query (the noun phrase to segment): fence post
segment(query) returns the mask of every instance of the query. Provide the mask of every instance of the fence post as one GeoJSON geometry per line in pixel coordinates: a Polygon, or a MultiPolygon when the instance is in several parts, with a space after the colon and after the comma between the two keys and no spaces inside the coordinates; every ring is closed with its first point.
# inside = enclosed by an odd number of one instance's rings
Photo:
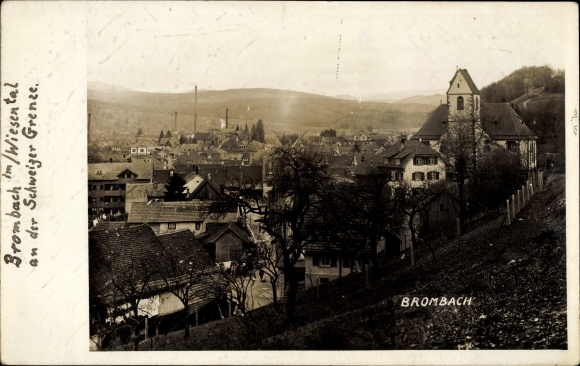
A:
{"type": "Polygon", "coordinates": [[[511,196],[512,219],[512,222],[515,217],[516,213],[515,208],[515,196],[513,193],[511,196]]]}
{"type": "Polygon", "coordinates": [[[518,190],[517,193],[517,200],[516,211],[514,212],[519,213],[521,207],[520,198],[520,190],[518,190]]]}
{"type": "Polygon", "coordinates": [[[526,205],[527,201],[526,202],[525,191],[525,185],[523,185],[522,188],[522,208],[526,205]]]}
{"type": "Polygon", "coordinates": [[[534,194],[534,188],[533,183],[530,183],[530,187],[529,187],[531,195],[532,197],[534,194]]]}
{"type": "Polygon", "coordinates": [[[509,199],[506,200],[507,208],[507,224],[509,227],[510,223],[510,206],[509,199]]]}
{"type": "Polygon", "coordinates": [[[365,287],[369,288],[369,267],[367,263],[365,266],[365,287]]]}

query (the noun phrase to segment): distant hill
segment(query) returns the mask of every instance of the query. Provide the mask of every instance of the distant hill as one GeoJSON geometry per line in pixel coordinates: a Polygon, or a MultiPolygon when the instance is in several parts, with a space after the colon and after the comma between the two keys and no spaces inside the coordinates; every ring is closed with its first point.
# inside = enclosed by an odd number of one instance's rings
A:
{"type": "MultiPolygon", "coordinates": [[[[368,94],[363,96],[363,100],[370,101],[378,101],[392,103],[401,101],[405,99],[420,96],[440,94],[445,94],[446,90],[440,89],[434,90],[402,90],[383,93],[376,93],[368,94]]],[[[423,102],[419,102],[420,104],[424,104],[423,102]]]]}
{"type": "MultiPolygon", "coordinates": [[[[226,108],[229,109],[229,126],[252,124],[262,119],[265,125],[267,134],[290,132],[302,133],[307,132],[318,132],[325,128],[346,129],[362,129],[368,126],[378,129],[415,129],[421,126],[434,107],[430,105],[417,103],[401,103],[395,104],[339,99],[326,96],[286,90],[268,89],[233,89],[214,91],[206,90],[198,91],[197,104],[198,130],[209,128],[219,128],[219,119],[225,119],[226,108]]],[[[175,129],[175,112],[177,112],[177,130],[187,133],[193,133],[194,92],[178,93],[153,93],[141,92],[100,83],[90,83],[88,93],[88,111],[91,115],[91,131],[116,131],[120,130],[135,131],[141,127],[146,134],[158,134],[160,130],[175,129]]]]}
{"type": "Polygon", "coordinates": [[[434,94],[432,95],[419,95],[406,98],[400,100],[395,103],[401,104],[410,103],[427,104],[437,106],[442,103],[447,103],[447,98],[445,94],[434,94]]]}

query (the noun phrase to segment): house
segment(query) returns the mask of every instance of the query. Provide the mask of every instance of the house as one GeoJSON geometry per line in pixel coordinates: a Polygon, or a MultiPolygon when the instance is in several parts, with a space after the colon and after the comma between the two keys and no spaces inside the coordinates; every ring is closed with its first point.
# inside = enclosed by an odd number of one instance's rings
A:
{"type": "MultiPolygon", "coordinates": [[[[209,172],[207,178],[201,180],[201,182],[192,190],[187,194],[187,199],[191,200],[212,201],[222,199],[224,196],[223,187],[212,178],[209,172]]],[[[196,179],[201,176],[196,174],[196,179]]]]}
{"type": "Polygon", "coordinates": [[[129,183],[126,185],[125,202],[125,213],[130,213],[132,204],[136,202],[143,202],[145,203],[154,200],[163,201],[165,194],[165,184],[161,183],[141,183],[135,184],[129,183]]]}
{"type": "MultiPolygon", "coordinates": [[[[92,341],[99,347],[105,346],[116,335],[112,324],[122,325],[134,316],[130,307],[132,302],[136,302],[138,318],[148,318],[148,322],[140,322],[140,334],[155,334],[155,327],[159,331],[160,321],[162,317],[167,331],[183,319],[183,315],[170,322],[171,315],[179,312],[185,308],[182,301],[173,294],[168,287],[178,288],[187,284],[192,280],[191,272],[203,274],[195,278],[197,282],[191,290],[192,295],[188,302],[196,323],[200,324],[215,319],[219,319],[227,307],[222,311],[223,293],[215,285],[215,263],[189,229],[157,236],[148,225],[140,225],[135,227],[109,228],[89,231],[89,281],[90,333],[92,341]],[[152,329],[143,329],[146,323],[152,329]],[[187,265],[177,265],[187,260],[187,265]]],[[[129,341],[127,336],[122,342],[129,341]]]]}
{"type": "Polygon", "coordinates": [[[137,226],[146,223],[157,233],[165,233],[184,229],[188,229],[197,235],[205,233],[207,223],[235,221],[237,217],[237,211],[228,213],[221,217],[215,217],[209,214],[209,209],[210,203],[206,201],[179,201],[177,202],[136,202],[132,203],[130,212],[127,221],[129,227],[137,226]]]}
{"type": "MultiPolygon", "coordinates": [[[[305,245],[304,250],[305,286],[306,289],[335,280],[342,276],[344,276],[364,270],[364,266],[370,264],[370,246],[367,244],[366,248],[360,253],[353,249],[344,248],[325,242],[312,242],[305,245]]],[[[384,256],[388,240],[383,237],[376,244],[377,254],[384,256]]],[[[350,241],[355,237],[359,237],[358,241],[363,239],[360,233],[354,233],[350,237],[350,241]]],[[[399,239],[393,235],[391,245],[393,242],[398,249],[399,239]]],[[[347,239],[342,239],[343,242],[347,239]]]]}
{"type": "Polygon", "coordinates": [[[252,246],[252,242],[247,231],[240,224],[231,222],[220,224],[209,224],[207,234],[199,238],[204,244],[205,249],[210,253],[217,262],[221,262],[236,261],[240,260],[244,252],[252,246]]]}
{"type": "Polygon", "coordinates": [[[356,144],[360,145],[367,144],[370,140],[370,138],[368,134],[364,132],[361,131],[361,132],[356,133],[353,137],[352,141],[356,144]]]}
{"type": "Polygon", "coordinates": [[[451,80],[447,95],[447,103],[439,105],[412,139],[424,143],[437,151],[441,151],[441,144],[444,140],[444,136],[458,129],[462,123],[474,123],[474,129],[483,131],[483,151],[491,151],[491,145],[497,145],[519,156],[521,170],[532,170],[537,168],[536,155],[536,142],[537,138],[526,125],[522,118],[518,115],[508,103],[481,103],[480,92],[466,69],[458,69],[451,80]]]}
{"type": "Polygon", "coordinates": [[[154,167],[153,163],[132,162],[130,163],[92,163],[88,164],[88,201],[89,217],[116,215],[125,214],[126,184],[152,183],[154,167]]]}

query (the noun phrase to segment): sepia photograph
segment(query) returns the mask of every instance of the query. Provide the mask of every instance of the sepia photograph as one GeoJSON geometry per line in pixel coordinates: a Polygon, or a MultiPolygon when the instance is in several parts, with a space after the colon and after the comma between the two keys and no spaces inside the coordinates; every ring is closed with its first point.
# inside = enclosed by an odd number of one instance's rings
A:
{"type": "Polygon", "coordinates": [[[576,364],[578,360],[578,142],[578,6],[571,3],[212,2],[85,2],[18,2],[2,7],[2,171],[2,360],[7,363],[306,364],[576,364]],[[55,352],[46,358],[24,354],[30,332],[55,352]],[[34,32],[20,30],[16,14],[33,23],[34,32]],[[46,305],[32,318],[25,317],[39,300],[46,305]],[[24,308],[15,304],[16,293],[23,293],[24,308]],[[42,67],[33,58],[47,57],[42,67]]]}

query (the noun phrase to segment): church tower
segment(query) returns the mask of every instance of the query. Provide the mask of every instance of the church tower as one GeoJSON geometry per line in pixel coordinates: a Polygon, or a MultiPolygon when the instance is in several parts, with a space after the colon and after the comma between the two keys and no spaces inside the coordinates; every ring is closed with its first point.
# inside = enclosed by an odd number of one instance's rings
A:
{"type": "Polygon", "coordinates": [[[456,121],[459,119],[464,120],[471,120],[474,118],[479,121],[480,103],[480,92],[468,73],[466,69],[458,69],[451,80],[449,88],[447,92],[448,118],[450,122],[456,121]]]}

